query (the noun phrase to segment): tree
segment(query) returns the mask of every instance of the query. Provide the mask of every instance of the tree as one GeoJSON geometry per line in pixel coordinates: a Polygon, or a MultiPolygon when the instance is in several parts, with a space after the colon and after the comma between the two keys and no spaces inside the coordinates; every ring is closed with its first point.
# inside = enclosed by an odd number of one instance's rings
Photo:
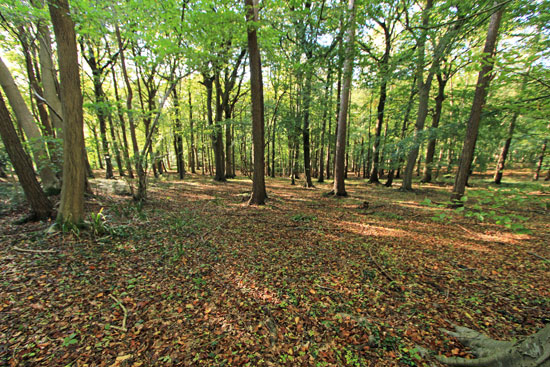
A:
{"type": "Polygon", "coordinates": [[[31,207],[32,213],[31,219],[44,219],[51,216],[53,208],[51,203],[46,196],[40,185],[36,179],[31,160],[24,150],[22,145],[13,126],[9,112],[4,102],[2,95],[0,93],[0,136],[3,141],[10,159],[18,177],[26,198],[31,207]]]}
{"type": "Polygon", "coordinates": [[[340,106],[337,127],[336,154],[335,159],[334,184],[333,193],[337,196],[347,196],[344,179],[345,173],[345,160],[346,138],[347,120],[351,83],[353,71],[354,53],[355,25],[355,0],[349,0],[348,4],[349,20],[346,41],[346,53],[343,70],[343,84],[340,99],[340,106]]]}
{"type": "Polygon", "coordinates": [[[483,55],[481,63],[482,67],[479,73],[473,102],[468,122],[466,134],[460,159],[460,163],[453,188],[453,192],[451,198],[457,205],[461,204],[460,200],[464,194],[466,185],[470,170],[476,143],[481,119],[481,115],[486,98],[488,89],[491,79],[494,62],[495,50],[499,27],[504,9],[504,7],[500,7],[491,17],[483,51],[483,55]]]}
{"type": "Polygon", "coordinates": [[[38,171],[41,178],[43,187],[46,191],[58,189],[59,183],[53,171],[50,166],[47,152],[45,148],[44,141],[42,135],[17,86],[9,70],[2,59],[0,57],[0,83],[13,110],[17,120],[31,144],[34,160],[38,168],[38,171]]]}
{"type": "Polygon", "coordinates": [[[85,170],[82,97],[74,22],[71,18],[69,5],[67,0],[49,0],[48,5],[56,39],[60,77],[63,118],[63,178],[60,203],[57,218],[58,222],[66,222],[77,224],[83,220],[84,212],[85,170]]]}
{"type": "Polygon", "coordinates": [[[267,196],[266,193],[264,171],[264,105],[262,75],[260,54],[258,44],[257,27],[254,23],[258,22],[258,15],[257,0],[245,0],[247,15],[246,17],[248,25],[247,31],[250,66],[251,93],[252,111],[252,128],[254,151],[254,161],[253,184],[252,193],[249,202],[252,205],[263,205],[267,196]]]}

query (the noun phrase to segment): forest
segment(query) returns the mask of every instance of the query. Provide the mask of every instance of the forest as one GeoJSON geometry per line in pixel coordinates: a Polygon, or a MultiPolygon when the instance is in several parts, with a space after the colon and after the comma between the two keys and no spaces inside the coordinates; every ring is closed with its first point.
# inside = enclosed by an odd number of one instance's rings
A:
{"type": "Polygon", "coordinates": [[[550,367],[550,0],[123,0],[0,0],[0,366],[439,366],[550,367]]]}

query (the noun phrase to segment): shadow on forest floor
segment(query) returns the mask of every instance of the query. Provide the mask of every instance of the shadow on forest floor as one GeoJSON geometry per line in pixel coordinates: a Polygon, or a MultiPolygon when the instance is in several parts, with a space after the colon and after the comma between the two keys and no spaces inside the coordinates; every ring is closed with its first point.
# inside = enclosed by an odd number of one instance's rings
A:
{"type": "MultiPolygon", "coordinates": [[[[104,219],[94,226],[96,233],[43,234],[48,223],[12,224],[15,213],[0,217],[1,234],[0,259],[0,361],[9,365],[75,365],[122,366],[175,365],[325,366],[334,365],[364,366],[437,365],[432,356],[422,351],[460,356],[469,354],[459,343],[438,330],[455,322],[503,339],[530,334],[550,320],[550,294],[547,284],[550,277],[549,248],[550,230],[547,225],[549,185],[528,186],[527,192],[498,209],[501,214],[520,216],[531,234],[519,234],[489,220],[481,221],[435,205],[448,200],[450,187],[430,183],[411,193],[350,179],[347,186],[350,198],[323,197],[331,186],[319,183],[313,190],[290,185],[287,179],[267,179],[269,201],[264,207],[251,207],[246,204],[251,185],[247,178],[223,184],[198,175],[179,181],[174,176],[151,182],[148,202],[139,206],[125,197],[98,195],[88,200],[87,213],[102,213],[104,219]],[[27,253],[16,249],[54,249],[56,253],[27,253]]],[[[466,206],[480,205],[478,212],[490,211],[483,199],[494,189],[484,181],[473,181],[481,195],[473,196],[466,206]]],[[[523,187],[521,181],[502,189],[523,187]]]]}

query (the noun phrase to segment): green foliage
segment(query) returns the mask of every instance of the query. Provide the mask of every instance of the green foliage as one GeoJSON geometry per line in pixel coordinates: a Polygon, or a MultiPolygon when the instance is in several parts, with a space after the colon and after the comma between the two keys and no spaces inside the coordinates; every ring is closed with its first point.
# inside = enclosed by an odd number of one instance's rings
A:
{"type": "Polygon", "coordinates": [[[62,345],[63,347],[67,347],[73,345],[78,344],[77,334],[75,333],[73,333],[63,339],[62,345]]]}
{"type": "Polygon", "coordinates": [[[301,222],[306,223],[315,221],[318,218],[315,216],[311,215],[302,213],[298,213],[298,214],[291,216],[290,219],[295,222],[301,222]]]}

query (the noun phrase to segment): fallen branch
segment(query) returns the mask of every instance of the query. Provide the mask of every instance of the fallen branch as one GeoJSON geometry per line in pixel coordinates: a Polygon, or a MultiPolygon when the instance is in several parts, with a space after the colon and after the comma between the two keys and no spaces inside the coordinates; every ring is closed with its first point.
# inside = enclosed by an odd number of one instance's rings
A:
{"type": "Polygon", "coordinates": [[[550,262],[550,259],[548,259],[535,253],[531,252],[527,252],[527,253],[540,259],[547,262],[550,262]]]}
{"type": "Polygon", "coordinates": [[[111,327],[117,330],[124,331],[122,332],[127,332],[126,323],[128,314],[127,310],[120,300],[119,300],[115,297],[113,295],[109,294],[109,297],[113,299],[116,303],[119,307],[120,306],[123,311],[123,314],[122,327],[119,327],[111,325],[111,327]]]}
{"type": "Polygon", "coordinates": [[[51,253],[56,253],[56,250],[51,249],[43,250],[24,249],[15,246],[14,245],[13,250],[21,252],[34,253],[40,254],[51,253]]]}
{"type": "Polygon", "coordinates": [[[376,261],[373,256],[371,252],[371,248],[369,245],[368,250],[370,258],[372,261],[383,275],[391,282],[394,282],[394,279],[390,276],[387,273],[376,261]]]}

